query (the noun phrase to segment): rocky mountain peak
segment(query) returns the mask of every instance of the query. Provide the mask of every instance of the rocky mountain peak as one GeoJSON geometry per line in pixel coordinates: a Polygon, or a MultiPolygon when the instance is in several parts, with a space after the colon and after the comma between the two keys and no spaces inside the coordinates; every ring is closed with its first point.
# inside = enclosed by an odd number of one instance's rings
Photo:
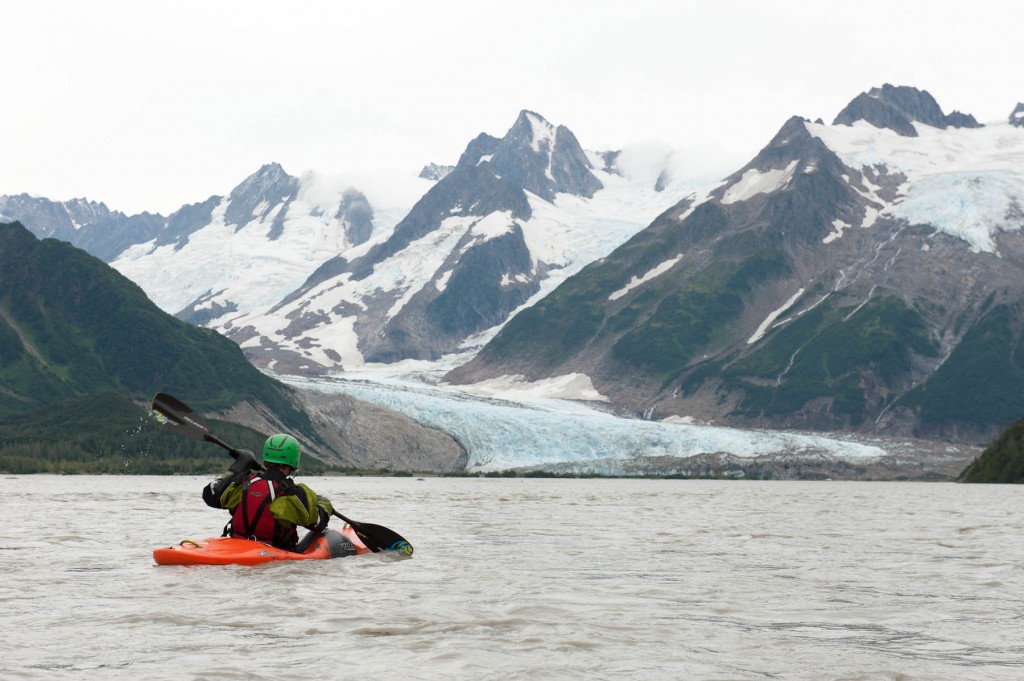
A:
{"type": "Polygon", "coordinates": [[[756,168],[760,170],[773,169],[791,162],[796,159],[809,160],[820,152],[821,146],[808,131],[806,126],[807,120],[798,116],[794,116],[785,122],[773,138],[769,142],[748,165],[738,171],[735,175],[742,175],[748,168],[756,168]]]}
{"type": "Polygon", "coordinates": [[[527,145],[535,152],[540,153],[545,147],[549,149],[554,145],[555,140],[556,128],[542,116],[532,111],[522,110],[518,116],[515,122],[504,138],[505,142],[514,145],[527,145]]]}
{"type": "Polygon", "coordinates": [[[981,127],[973,116],[956,111],[947,116],[929,92],[912,87],[887,84],[857,96],[841,111],[832,125],[851,125],[857,121],[862,120],[876,127],[890,129],[902,136],[915,138],[918,134],[912,123],[916,122],[942,129],[949,127],[981,127]]]}
{"type": "Polygon", "coordinates": [[[261,167],[258,171],[247,178],[230,193],[230,202],[225,214],[226,223],[240,228],[255,218],[264,216],[266,211],[294,198],[299,185],[299,180],[287,174],[279,163],[270,163],[261,167]]]}
{"type": "Polygon", "coordinates": [[[350,244],[355,245],[361,244],[370,238],[373,228],[374,211],[367,197],[360,191],[351,187],[343,191],[341,201],[334,217],[344,223],[346,236],[350,244]]]}
{"type": "MultiPolygon", "coordinates": [[[[0,196],[0,218],[24,221],[32,230],[32,223],[38,221],[30,219],[26,221],[25,217],[36,214],[41,218],[47,218],[51,225],[55,223],[68,230],[76,230],[83,226],[118,217],[124,218],[123,213],[112,211],[103,203],[80,198],[59,202],[22,193],[18,195],[0,196]]],[[[37,236],[50,236],[50,234],[37,233],[37,236]]],[[[40,223],[47,221],[39,219],[40,223]]],[[[59,229],[50,231],[59,232],[59,229]]]]}
{"type": "Polygon", "coordinates": [[[434,163],[429,163],[422,168],[419,174],[419,178],[435,181],[439,181],[449,174],[454,168],[454,166],[446,165],[442,165],[434,163]]]}
{"type": "Polygon", "coordinates": [[[1010,115],[1009,120],[1010,124],[1017,127],[1024,127],[1024,103],[1018,103],[1013,111],[1010,115]]]}
{"type": "Polygon", "coordinates": [[[155,214],[143,213],[129,217],[119,211],[112,211],[103,203],[80,198],[59,202],[24,194],[9,196],[0,196],[0,220],[18,220],[39,238],[54,238],[69,242],[106,261],[110,260],[132,243],[148,240],[159,233],[164,223],[164,218],[155,214]]]}
{"type": "MultiPolygon", "coordinates": [[[[479,155],[476,163],[488,162],[498,176],[505,178],[547,201],[554,201],[556,193],[568,193],[589,198],[603,186],[592,173],[592,165],[572,132],[564,126],[554,126],[538,113],[523,110],[505,136],[492,145],[493,151],[479,155]]],[[[487,141],[478,137],[470,146],[485,152],[487,141]]],[[[470,158],[468,149],[463,159],[470,158]]]]}

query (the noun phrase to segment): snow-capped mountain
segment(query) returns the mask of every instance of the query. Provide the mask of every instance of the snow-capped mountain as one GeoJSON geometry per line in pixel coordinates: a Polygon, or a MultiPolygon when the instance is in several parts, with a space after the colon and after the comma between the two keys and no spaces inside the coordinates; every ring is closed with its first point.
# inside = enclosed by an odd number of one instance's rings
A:
{"type": "Polygon", "coordinates": [[[686,193],[680,184],[658,192],[651,173],[622,174],[609,164],[612,156],[586,152],[565,126],[554,126],[537,113],[523,111],[502,139],[482,133],[468,144],[457,165],[440,177],[392,230],[326,261],[305,282],[276,305],[220,317],[212,324],[238,342],[255,363],[278,371],[305,373],[408,359],[436,359],[482,342],[518,310],[529,306],[589,262],[610,252],[686,193]]]}
{"type": "Polygon", "coordinates": [[[213,197],[204,203],[181,210],[171,217],[168,229],[156,239],[134,245],[121,253],[111,264],[142,287],[161,308],[191,322],[205,325],[226,315],[271,304],[301,284],[313,269],[337,254],[370,238],[375,226],[375,213],[366,196],[346,183],[309,173],[301,178],[290,176],[277,164],[268,164],[244,181],[226,197],[213,197]],[[174,229],[176,217],[188,209],[190,223],[202,226],[188,231],[174,229]]]}
{"type": "MultiPolygon", "coordinates": [[[[312,174],[293,179],[278,166],[266,166],[229,195],[183,208],[171,216],[113,216],[116,238],[130,232],[136,239],[125,249],[105,242],[114,263],[165,309],[230,335],[257,365],[284,373],[309,373],[412,359],[477,356],[448,376],[450,381],[524,381],[571,377],[613,407],[646,416],[750,426],[839,429],[956,439],[982,439],[1024,410],[1024,353],[1016,350],[1022,329],[1024,106],[1018,105],[1006,120],[982,125],[966,113],[945,114],[928,92],[889,85],[858,95],[830,126],[794,116],[750,163],[723,181],[696,191],[663,172],[630,173],[623,152],[585,152],[571,132],[525,110],[501,139],[483,133],[469,143],[456,166],[427,165],[405,205],[372,201],[349,183],[312,174]]],[[[110,213],[100,203],[51,207],[66,238],[84,240],[110,213]]],[[[3,216],[22,220],[9,208],[28,197],[4,197],[3,216]]]]}
{"type": "Polygon", "coordinates": [[[366,194],[347,179],[308,172],[301,177],[289,176],[278,163],[264,165],[226,196],[213,196],[200,203],[184,206],[167,217],[150,213],[128,216],[84,199],[60,202],[24,195],[0,197],[0,219],[20,221],[37,236],[64,239],[111,264],[142,287],[162,309],[201,326],[224,315],[273,304],[299,286],[320,264],[357,244],[365,243],[377,231],[388,231],[431,183],[417,178],[388,177],[388,190],[375,192],[378,203],[372,207],[366,194]]]}
{"type": "Polygon", "coordinates": [[[793,117],[753,161],[720,183],[687,197],[615,251],[589,265],[547,297],[514,318],[472,361],[450,373],[447,380],[464,383],[495,379],[533,381],[576,374],[587,377],[604,400],[650,418],[683,418],[719,424],[837,430],[964,439],[988,437],[1024,410],[1024,281],[1024,136],[1019,105],[1008,120],[982,126],[965,113],[944,114],[930,94],[913,88],[886,86],[857,96],[830,126],[793,117]]]}
{"type": "Polygon", "coordinates": [[[407,358],[434,358],[481,345],[517,310],[530,305],[590,261],[611,251],[692,189],[684,180],[671,180],[665,157],[654,161],[628,151],[585,152],[568,127],[552,125],[537,113],[523,111],[502,139],[482,133],[470,142],[456,166],[427,164],[417,178],[390,176],[370,187],[310,172],[293,178],[279,164],[267,164],[227,194],[183,207],[168,217],[148,213],[129,217],[84,200],[60,203],[32,197],[0,197],[0,216],[23,222],[34,234],[69,240],[105,260],[141,286],[161,308],[191,322],[216,328],[240,343],[254,363],[280,371],[305,373],[407,358]]]}

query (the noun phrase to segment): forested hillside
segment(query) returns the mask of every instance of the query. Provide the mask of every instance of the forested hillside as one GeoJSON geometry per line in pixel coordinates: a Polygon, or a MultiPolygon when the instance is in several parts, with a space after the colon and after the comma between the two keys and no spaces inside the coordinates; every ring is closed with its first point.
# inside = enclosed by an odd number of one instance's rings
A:
{"type": "Polygon", "coordinates": [[[960,477],[961,482],[988,483],[1024,483],[1024,418],[1021,418],[1003,432],[983,450],[981,454],[964,470],[960,477]]]}
{"type": "MultiPolygon", "coordinates": [[[[133,472],[191,472],[204,466],[203,459],[224,454],[157,430],[146,419],[149,399],[160,390],[183,396],[197,409],[216,412],[246,399],[274,414],[281,423],[300,432],[312,432],[307,416],[293,405],[290,388],[263,375],[246,360],[238,346],[213,331],[190,326],[155,307],[139,287],[96,258],[64,242],[51,239],[38,240],[20,224],[0,224],[0,471],[109,472],[131,468],[133,472]],[[136,453],[146,452],[143,462],[136,453]]],[[[256,433],[228,432],[243,446],[257,447],[256,433]]]]}

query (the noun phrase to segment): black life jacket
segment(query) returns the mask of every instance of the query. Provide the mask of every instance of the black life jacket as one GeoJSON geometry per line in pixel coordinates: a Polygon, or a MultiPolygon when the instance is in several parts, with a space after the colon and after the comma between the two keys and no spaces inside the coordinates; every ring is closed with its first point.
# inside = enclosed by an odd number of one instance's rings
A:
{"type": "Polygon", "coordinates": [[[285,529],[274,517],[268,508],[273,501],[281,496],[295,493],[296,485],[288,478],[276,471],[250,473],[242,482],[243,494],[240,502],[233,511],[230,527],[230,536],[236,538],[254,539],[280,548],[289,549],[295,546],[298,540],[296,527],[285,529]]]}

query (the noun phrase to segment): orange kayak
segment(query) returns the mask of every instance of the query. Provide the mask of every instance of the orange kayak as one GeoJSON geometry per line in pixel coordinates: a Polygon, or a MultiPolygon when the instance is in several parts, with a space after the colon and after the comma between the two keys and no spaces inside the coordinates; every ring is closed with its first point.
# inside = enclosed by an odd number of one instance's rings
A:
{"type": "Polygon", "coordinates": [[[277,548],[254,540],[220,537],[197,540],[183,540],[178,545],[155,549],[153,555],[157,565],[255,565],[273,561],[294,560],[326,559],[370,553],[351,527],[347,526],[340,530],[329,529],[303,552],[295,552],[277,548]]]}

